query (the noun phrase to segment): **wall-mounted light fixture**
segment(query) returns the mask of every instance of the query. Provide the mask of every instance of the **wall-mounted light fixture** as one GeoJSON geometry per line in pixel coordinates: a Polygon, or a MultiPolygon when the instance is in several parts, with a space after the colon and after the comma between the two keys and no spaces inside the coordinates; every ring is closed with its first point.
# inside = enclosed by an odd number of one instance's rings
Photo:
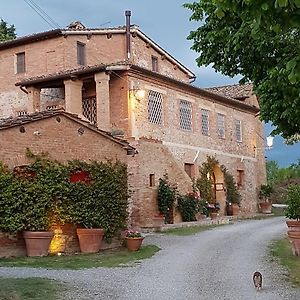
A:
{"type": "Polygon", "coordinates": [[[254,146],[254,157],[257,157],[257,150],[265,149],[267,150],[271,150],[273,146],[274,137],[272,136],[268,136],[266,139],[266,146],[261,148],[256,148],[258,147],[254,146]]]}
{"type": "Polygon", "coordinates": [[[146,91],[139,86],[139,82],[135,82],[131,84],[130,92],[136,100],[140,101],[144,99],[146,95],[146,91]]]}

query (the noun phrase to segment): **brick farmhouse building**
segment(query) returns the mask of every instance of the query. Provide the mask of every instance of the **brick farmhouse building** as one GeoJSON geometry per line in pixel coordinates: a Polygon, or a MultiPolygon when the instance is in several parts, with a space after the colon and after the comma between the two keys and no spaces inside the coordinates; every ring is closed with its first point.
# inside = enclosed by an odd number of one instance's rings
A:
{"type": "MultiPolygon", "coordinates": [[[[242,197],[241,214],[251,214],[257,210],[257,198],[259,187],[266,181],[265,168],[263,127],[258,117],[259,109],[257,99],[252,93],[251,85],[236,85],[202,90],[190,84],[196,78],[193,73],[134,25],[130,25],[127,15],[127,26],[113,28],[87,29],[79,22],[72,23],[69,27],[31,35],[0,43],[0,136],[1,142],[0,159],[11,168],[28,163],[25,153],[27,147],[36,153],[46,151],[52,158],[64,161],[71,159],[90,160],[119,159],[128,165],[130,188],[133,192],[129,210],[131,223],[136,226],[151,227],[158,210],[156,197],[158,181],[167,171],[171,182],[177,183],[180,192],[185,193],[192,190],[192,178],[198,175],[198,168],[209,156],[213,156],[235,176],[242,197]]],[[[221,204],[221,214],[225,214],[225,191],[221,188],[216,188],[216,198],[221,204]]],[[[218,165],[214,171],[215,186],[222,187],[224,177],[218,165]]],[[[180,215],[174,211],[174,222],[180,222],[180,215]]]]}

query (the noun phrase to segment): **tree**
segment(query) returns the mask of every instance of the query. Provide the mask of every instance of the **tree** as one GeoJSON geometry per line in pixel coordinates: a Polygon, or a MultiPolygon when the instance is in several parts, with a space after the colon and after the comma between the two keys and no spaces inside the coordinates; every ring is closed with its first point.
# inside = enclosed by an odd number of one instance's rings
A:
{"type": "Polygon", "coordinates": [[[9,40],[17,38],[16,37],[15,29],[14,25],[7,26],[9,24],[2,19],[0,19],[0,42],[9,40]]]}
{"type": "Polygon", "coordinates": [[[255,92],[259,97],[261,113],[260,118],[266,122],[272,121],[276,128],[272,133],[280,134],[285,138],[290,138],[289,141],[293,143],[300,137],[300,18],[300,0],[213,0],[200,0],[196,2],[183,5],[192,11],[191,21],[201,22],[200,27],[190,33],[188,39],[193,41],[192,49],[199,53],[197,60],[198,66],[212,64],[213,68],[227,76],[243,75],[241,83],[249,81],[253,83],[255,92]]]}

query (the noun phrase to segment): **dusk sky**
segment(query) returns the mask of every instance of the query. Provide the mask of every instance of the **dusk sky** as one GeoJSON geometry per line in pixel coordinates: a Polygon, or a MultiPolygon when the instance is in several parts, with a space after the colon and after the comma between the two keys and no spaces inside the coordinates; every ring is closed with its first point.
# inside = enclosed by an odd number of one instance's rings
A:
{"type": "MultiPolygon", "coordinates": [[[[51,26],[29,6],[29,4],[37,9],[36,4],[49,15],[60,28],[64,28],[73,21],[79,20],[87,27],[92,28],[121,26],[125,24],[124,10],[132,10],[132,23],[138,25],[142,31],[177,59],[193,71],[197,76],[196,86],[203,87],[219,86],[229,84],[238,83],[238,78],[229,78],[217,73],[210,67],[197,67],[195,60],[198,54],[189,49],[192,44],[186,38],[190,31],[196,28],[197,24],[189,21],[190,11],[182,7],[182,4],[189,1],[173,0],[153,0],[149,1],[133,0],[50,0],[0,0],[0,17],[10,24],[15,24],[17,35],[21,36],[57,28],[55,25],[51,26]]],[[[283,138],[277,137],[274,140],[274,146],[272,150],[267,150],[266,155],[269,160],[275,160],[282,166],[286,166],[300,159],[300,142],[293,146],[286,146],[283,142],[283,138]]],[[[271,132],[270,126],[266,126],[266,136],[271,132]]]]}

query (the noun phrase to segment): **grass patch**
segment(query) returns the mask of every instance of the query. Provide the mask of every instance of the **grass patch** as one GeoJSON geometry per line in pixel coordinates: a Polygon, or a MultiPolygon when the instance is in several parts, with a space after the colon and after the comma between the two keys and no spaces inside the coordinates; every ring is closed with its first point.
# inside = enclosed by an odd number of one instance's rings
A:
{"type": "Polygon", "coordinates": [[[272,207],[272,214],[263,214],[255,216],[249,219],[254,220],[260,220],[268,218],[281,216],[285,216],[285,208],[277,207],[272,207]]]}
{"type": "Polygon", "coordinates": [[[270,247],[270,250],[271,254],[279,259],[280,263],[288,269],[289,275],[288,279],[297,287],[300,287],[300,257],[293,256],[291,246],[289,240],[286,238],[278,240],[277,240],[272,243],[270,247]]]}
{"type": "Polygon", "coordinates": [[[62,291],[64,290],[64,286],[60,283],[54,280],[39,278],[27,278],[23,279],[19,278],[18,279],[12,278],[0,278],[0,300],[25,300],[29,299],[34,300],[45,300],[43,299],[52,300],[62,299],[62,291]]]}
{"type": "Polygon", "coordinates": [[[181,236],[184,236],[193,235],[200,232],[207,230],[226,225],[230,225],[228,224],[219,224],[217,225],[210,225],[194,226],[177,228],[173,228],[165,230],[160,233],[165,234],[181,236]]]}
{"type": "Polygon", "coordinates": [[[119,250],[108,250],[104,251],[94,254],[79,254],[67,256],[58,256],[36,257],[4,258],[0,259],[0,267],[31,267],[36,268],[59,269],[80,269],[100,267],[116,267],[120,266],[143,259],[149,258],[161,249],[154,245],[148,245],[143,247],[138,251],[130,252],[125,249],[119,250]]]}

